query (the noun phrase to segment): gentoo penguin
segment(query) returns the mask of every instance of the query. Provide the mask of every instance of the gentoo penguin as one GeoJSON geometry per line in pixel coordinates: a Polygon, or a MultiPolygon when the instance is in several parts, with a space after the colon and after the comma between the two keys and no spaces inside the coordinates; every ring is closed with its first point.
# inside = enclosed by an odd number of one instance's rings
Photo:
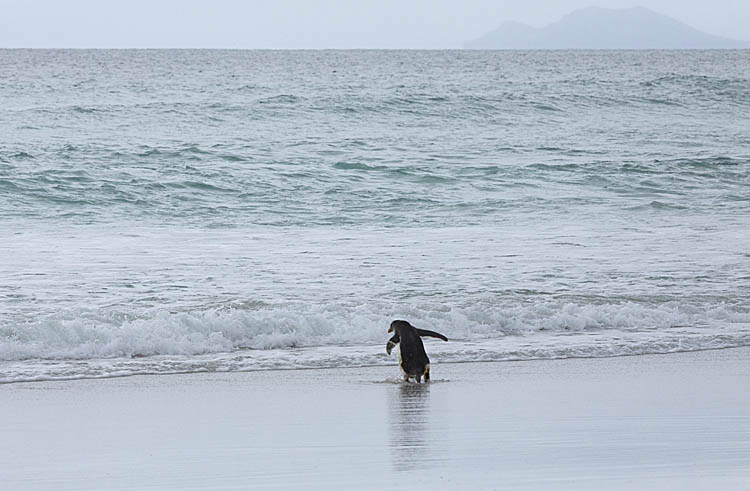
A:
{"type": "Polygon", "coordinates": [[[425,382],[430,381],[430,361],[425,351],[421,336],[436,337],[448,342],[448,339],[443,335],[432,331],[414,328],[409,322],[402,320],[394,320],[390,325],[388,333],[395,332],[392,338],[387,342],[386,349],[388,355],[394,347],[399,343],[399,363],[405,382],[414,377],[417,383],[421,383],[421,379],[424,375],[425,382]]]}

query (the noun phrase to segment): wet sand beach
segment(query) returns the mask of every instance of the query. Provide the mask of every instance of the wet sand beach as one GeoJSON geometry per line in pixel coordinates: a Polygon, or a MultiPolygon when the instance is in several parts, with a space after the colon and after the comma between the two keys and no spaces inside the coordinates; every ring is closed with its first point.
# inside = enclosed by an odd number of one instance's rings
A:
{"type": "Polygon", "coordinates": [[[491,363],[434,364],[431,385],[402,384],[396,367],[213,373],[7,384],[0,386],[0,458],[3,489],[375,489],[748,489],[750,480],[750,349],[741,348],[665,355],[491,363]]]}

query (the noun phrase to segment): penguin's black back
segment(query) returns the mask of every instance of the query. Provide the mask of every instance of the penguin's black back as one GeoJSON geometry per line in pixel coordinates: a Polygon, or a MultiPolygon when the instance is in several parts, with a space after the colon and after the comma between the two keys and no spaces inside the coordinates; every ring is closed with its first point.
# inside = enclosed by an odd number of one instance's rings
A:
{"type": "Polygon", "coordinates": [[[397,331],[400,339],[401,368],[406,374],[414,376],[423,374],[430,361],[425,351],[424,346],[417,329],[405,322],[406,325],[400,325],[397,331]]]}

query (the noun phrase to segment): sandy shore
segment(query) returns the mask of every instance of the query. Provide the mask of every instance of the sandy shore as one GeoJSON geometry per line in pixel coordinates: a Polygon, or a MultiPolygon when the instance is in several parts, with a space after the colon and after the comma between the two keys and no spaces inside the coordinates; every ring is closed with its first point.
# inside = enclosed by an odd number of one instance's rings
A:
{"type": "Polygon", "coordinates": [[[397,367],[148,376],[113,379],[9,384],[0,386],[0,480],[3,489],[277,489],[284,488],[367,489],[372,488],[529,489],[750,489],[750,348],[676,354],[613,358],[469,364],[440,364],[433,367],[434,382],[430,386],[398,383],[397,367]]]}

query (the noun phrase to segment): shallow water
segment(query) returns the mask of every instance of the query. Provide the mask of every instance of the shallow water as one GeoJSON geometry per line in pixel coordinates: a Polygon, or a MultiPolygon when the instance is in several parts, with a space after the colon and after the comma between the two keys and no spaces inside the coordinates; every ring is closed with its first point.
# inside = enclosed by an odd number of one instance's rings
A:
{"type": "Polygon", "coordinates": [[[747,348],[656,356],[493,363],[434,364],[435,377],[446,381],[420,385],[396,383],[398,368],[384,367],[277,371],[11,384],[0,385],[3,482],[11,489],[277,489],[436,489],[583,490],[743,489],[750,476],[750,395],[747,348]]]}
{"type": "Polygon", "coordinates": [[[532,52],[394,51],[0,51],[0,376],[5,381],[188,371],[313,367],[395,363],[383,354],[387,325],[396,317],[443,333],[453,340],[447,345],[427,345],[438,361],[604,356],[750,345],[750,137],[750,63],[747,51],[532,52]]]}

